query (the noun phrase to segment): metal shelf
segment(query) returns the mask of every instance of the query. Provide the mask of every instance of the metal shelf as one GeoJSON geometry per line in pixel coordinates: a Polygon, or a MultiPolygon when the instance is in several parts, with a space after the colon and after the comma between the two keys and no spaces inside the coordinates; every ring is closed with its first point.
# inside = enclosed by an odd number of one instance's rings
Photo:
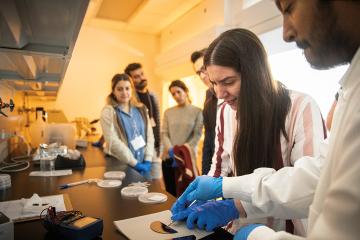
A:
{"type": "Polygon", "coordinates": [[[14,89],[24,91],[31,95],[56,95],[64,77],[77,38],[90,0],[2,0],[0,8],[0,81],[7,81],[14,89]]]}

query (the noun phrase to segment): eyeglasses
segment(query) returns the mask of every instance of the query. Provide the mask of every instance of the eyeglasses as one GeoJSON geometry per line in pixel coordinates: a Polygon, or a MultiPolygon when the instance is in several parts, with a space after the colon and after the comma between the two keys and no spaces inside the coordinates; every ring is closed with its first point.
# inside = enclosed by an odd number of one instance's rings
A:
{"type": "Polygon", "coordinates": [[[204,65],[197,71],[196,72],[196,73],[199,77],[201,73],[204,74],[206,73],[206,69],[204,65]]]}

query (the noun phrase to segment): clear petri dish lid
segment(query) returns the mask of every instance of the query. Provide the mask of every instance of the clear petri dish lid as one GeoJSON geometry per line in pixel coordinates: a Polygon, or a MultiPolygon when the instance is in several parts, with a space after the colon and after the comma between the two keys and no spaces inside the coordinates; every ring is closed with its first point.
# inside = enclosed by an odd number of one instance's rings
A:
{"type": "Polygon", "coordinates": [[[125,178],[126,175],[125,172],[121,171],[109,171],[104,173],[104,178],[109,179],[117,179],[121,180],[125,178]]]}
{"type": "Polygon", "coordinates": [[[138,200],[143,203],[152,204],[160,203],[165,202],[166,202],[168,198],[166,194],[155,192],[150,192],[138,196],[138,200]]]}
{"type": "Polygon", "coordinates": [[[99,187],[108,188],[112,188],[121,186],[122,182],[123,181],[117,180],[100,180],[96,182],[99,187]]]}
{"type": "Polygon", "coordinates": [[[147,187],[139,186],[127,186],[129,187],[124,187],[121,191],[121,195],[125,197],[132,198],[136,198],[141,195],[144,194],[148,193],[148,189],[147,187]]]}

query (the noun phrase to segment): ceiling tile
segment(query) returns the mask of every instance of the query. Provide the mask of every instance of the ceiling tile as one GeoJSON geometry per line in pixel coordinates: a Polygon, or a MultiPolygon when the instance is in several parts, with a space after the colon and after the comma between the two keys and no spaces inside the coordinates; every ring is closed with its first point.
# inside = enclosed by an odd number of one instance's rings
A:
{"type": "Polygon", "coordinates": [[[135,18],[131,20],[130,24],[133,25],[141,25],[145,27],[148,26],[156,24],[163,18],[163,16],[159,14],[157,14],[145,13],[145,12],[140,15],[139,15],[135,18]]]}
{"type": "Polygon", "coordinates": [[[130,0],[132,1],[126,0],[103,0],[103,1],[97,14],[97,17],[102,18],[109,19],[126,22],[130,18],[133,13],[137,11],[138,7],[142,5],[144,1],[145,0],[130,0]]]}
{"type": "Polygon", "coordinates": [[[111,21],[121,23],[123,24],[123,28],[117,28],[119,29],[155,34],[159,32],[164,28],[202,2],[202,0],[133,0],[129,1],[121,0],[98,0],[98,4],[102,6],[96,8],[98,11],[95,19],[89,22],[92,23],[96,22],[99,26],[103,25],[104,27],[109,26],[104,24],[104,21],[111,21]]]}
{"type": "Polygon", "coordinates": [[[166,0],[152,0],[154,1],[150,1],[144,6],[143,11],[150,13],[164,14],[168,14],[185,1],[183,0],[170,0],[172,1],[166,0]]]}

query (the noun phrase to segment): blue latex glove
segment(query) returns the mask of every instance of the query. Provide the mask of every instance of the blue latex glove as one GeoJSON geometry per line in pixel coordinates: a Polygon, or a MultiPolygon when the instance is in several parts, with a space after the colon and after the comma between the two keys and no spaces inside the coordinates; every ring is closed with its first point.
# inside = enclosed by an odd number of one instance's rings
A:
{"type": "Polygon", "coordinates": [[[213,231],[215,228],[224,226],[232,220],[239,218],[239,213],[236,207],[235,208],[234,200],[230,200],[214,201],[208,202],[197,207],[193,209],[189,208],[182,212],[176,215],[179,217],[184,217],[184,215],[188,214],[186,224],[189,229],[194,229],[195,225],[200,229],[204,229],[207,231],[213,231]]]}
{"type": "Polygon", "coordinates": [[[185,210],[173,215],[172,215],[171,219],[174,221],[182,221],[187,219],[188,215],[198,207],[207,202],[205,201],[196,201],[195,203],[185,209],[185,210]]]}
{"type": "Polygon", "coordinates": [[[265,226],[262,224],[251,224],[244,227],[240,228],[241,229],[237,231],[234,237],[234,240],[247,240],[248,237],[251,232],[256,228],[261,226],[265,226]]]}
{"type": "Polygon", "coordinates": [[[146,160],[142,163],[144,163],[147,169],[147,172],[150,172],[151,171],[152,163],[151,161],[146,161],[146,160]]]}
{"type": "Polygon", "coordinates": [[[143,173],[142,172],[142,177],[143,175],[146,179],[147,180],[151,181],[152,179],[151,170],[152,166],[152,162],[150,161],[144,161],[144,163],[146,166],[148,170],[143,173]]]}
{"type": "Polygon", "coordinates": [[[168,149],[168,152],[169,158],[174,159],[174,148],[172,147],[168,149]]]}
{"type": "Polygon", "coordinates": [[[170,159],[172,159],[172,168],[174,168],[178,167],[178,165],[175,159],[174,150],[173,146],[172,148],[169,148],[168,153],[170,159]]]}
{"type": "Polygon", "coordinates": [[[204,201],[219,198],[217,197],[222,197],[222,177],[216,178],[204,175],[198,177],[190,184],[182,195],[178,199],[174,204],[171,209],[172,213],[175,214],[185,210],[187,204],[195,200],[202,200],[204,201]]]}
{"type": "Polygon", "coordinates": [[[136,170],[140,173],[144,172],[146,168],[144,164],[140,162],[139,162],[134,166],[135,170],[136,170]]]}
{"type": "Polygon", "coordinates": [[[138,162],[134,167],[137,171],[141,173],[144,172],[150,172],[151,170],[151,162],[147,161],[143,161],[145,162],[138,162]]]}

